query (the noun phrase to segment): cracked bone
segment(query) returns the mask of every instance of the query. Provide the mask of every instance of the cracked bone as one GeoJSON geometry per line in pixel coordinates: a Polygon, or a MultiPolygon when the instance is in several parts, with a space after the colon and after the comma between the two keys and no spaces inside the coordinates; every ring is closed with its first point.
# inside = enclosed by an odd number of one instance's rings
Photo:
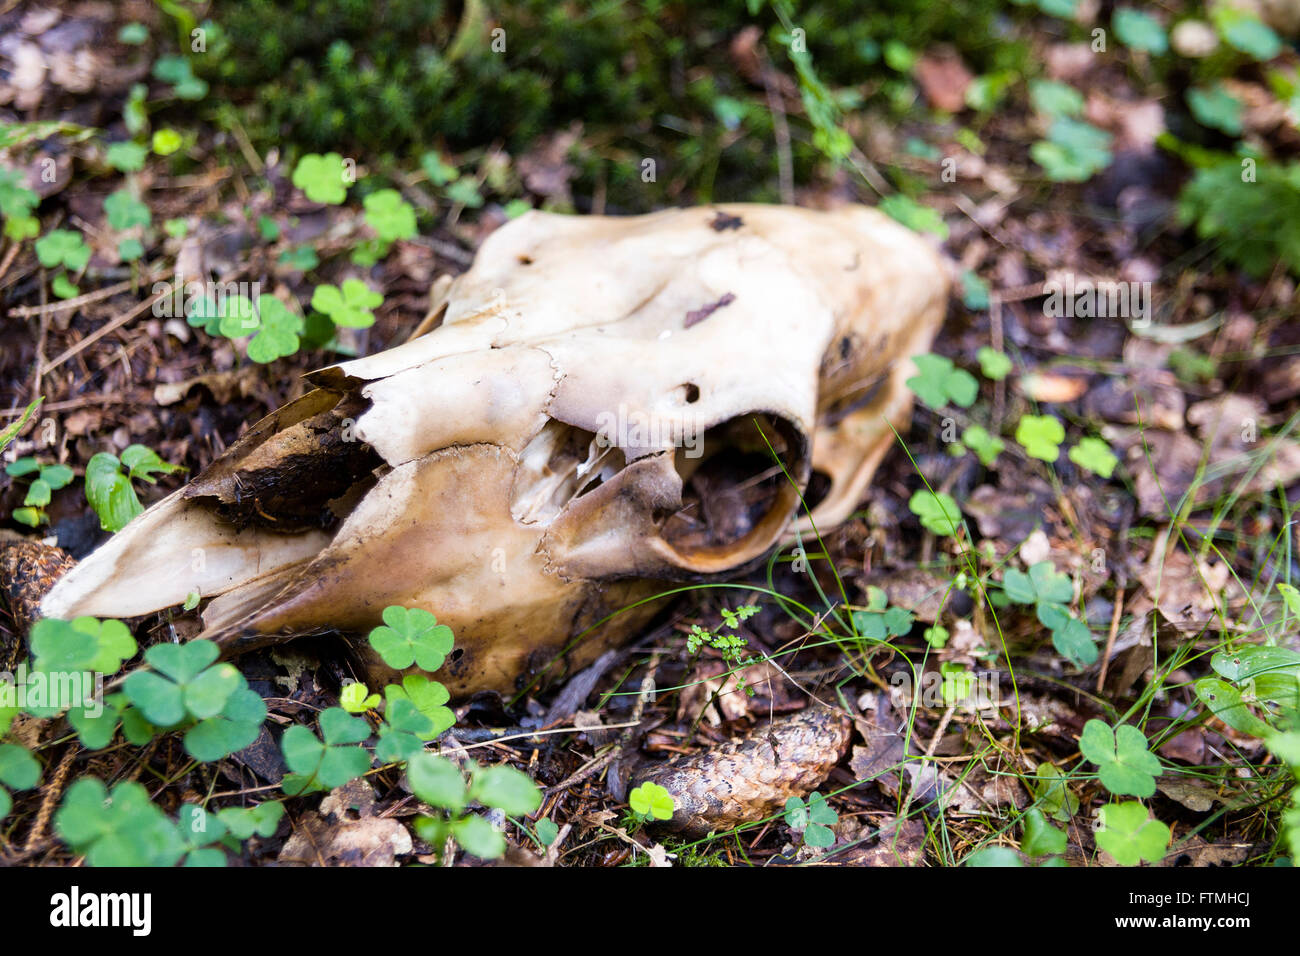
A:
{"type": "MultiPolygon", "coordinates": [[[[310,374],[313,389],[255,425],[188,485],[151,507],[59,581],[40,606],[46,616],[130,617],[180,604],[195,591],[206,600],[203,634],[231,654],[302,634],[336,630],[356,636],[358,654],[387,604],[426,608],[455,631],[457,649],[439,674],[453,694],[517,688],[543,671],[553,679],[646,624],[661,605],[646,600],[674,581],[706,581],[740,573],[759,561],[797,526],[801,491],[808,489],[812,523],[823,532],[850,516],[894,436],[909,421],[911,357],[927,351],[946,311],[948,276],[937,254],[919,237],[874,210],[854,206],[828,212],[774,206],[738,205],[665,211],[638,217],[578,217],[530,212],[490,235],[466,274],[434,284],[428,332],[398,347],[310,374]]],[[[374,681],[392,676],[373,655],[366,662],[374,681]]]]}

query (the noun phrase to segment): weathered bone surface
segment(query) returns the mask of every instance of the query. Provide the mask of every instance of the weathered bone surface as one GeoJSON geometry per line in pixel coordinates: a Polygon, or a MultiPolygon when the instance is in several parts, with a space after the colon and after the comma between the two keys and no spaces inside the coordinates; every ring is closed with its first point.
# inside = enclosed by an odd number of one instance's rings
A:
{"type": "Polygon", "coordinates": [[[553,661],[550,677],[581,664],[649,618],[653,604],[619,616],[571,644],[606,616],[662,589],[664,580],[702,580],[735,572],[762,557],[791,527],[804,487],[821,531],[848,517],[910,408],[911,356],[926,352],[945,312],[948,279],[939,258],[922,239],[873,210],[857,207],[828,212],[739,204],[623,218],[527,214],[490,236],[467,274],[434,286],[431,332],[391,350],[312,373],[314,389],[257,424],[189,485],[156,504],[60,581],[41,604],[46,616],[133,616],[179,604],[195,590],[207,600],[203,632],[231,654],[289,636],[332,629],[365,634],[389,604],[426,607],[455,630],[459,652],[442,674],[451,692],[514,688],[553,661]]]}

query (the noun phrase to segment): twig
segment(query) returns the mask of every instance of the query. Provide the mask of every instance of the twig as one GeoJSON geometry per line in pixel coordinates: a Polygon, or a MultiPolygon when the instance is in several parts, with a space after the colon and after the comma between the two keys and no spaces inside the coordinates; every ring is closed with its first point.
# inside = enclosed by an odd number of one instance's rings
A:
{"type": "MultiPolygon", "coordinates": [[[[17,307],[10,309],[8,313],[9,317],[27,317],[70,310],[107,298],[130,289],[133,284],[131,279],[86,293],[70,299],[44,305],[17,307]]],[[[141,277],[140,282],[149,282],[168,274],[168,269],[141,277]]],[[[0,275],[4,272],[0,267],[0,275]]]]}
{"type": "Polygon", "coordinates": [[[160,292],[141,302],[134,308],[112,320],[71,347],[44,367],[46,375],[103,337],[123,326],[149,309],[158,301],[170,293],[160,292]]]}
{"type": "Polygon", "coordinates": [[[1111,620],[1108,638],[1096,686],[1097,693],[1101,694],[1107,675],[1112,652],[1116,640],[1124,604],[1126,585],[1121,584],[1118,589],[1111,620]]]}

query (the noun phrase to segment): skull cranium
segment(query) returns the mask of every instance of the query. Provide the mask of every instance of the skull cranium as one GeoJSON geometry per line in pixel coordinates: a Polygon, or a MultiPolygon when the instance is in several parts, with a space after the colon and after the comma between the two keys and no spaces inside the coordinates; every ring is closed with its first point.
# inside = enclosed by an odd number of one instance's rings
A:
{"type": "Polygon", "coordinates": [[[425,607],[455,631],[460,654],[441,674],[452,693],[513,687],[557,657],[578,666],[653,614],[651,604],[596,624],[660,590],[664,580],[698,580],[733,573],[762,558],[786,533],[813,474],[820,493],[810,518],[822,531],[848,517],[910,408],[910,356],[926,352],[946,309],[947,277],[939,258],[923,240],[875,211],[855,206],[831,212],[741,205],[668,211],[628,218],[527,214],[491,235],[468,272],[433,288],[432,330],[399,347],[311,374],[314,389],[257,424],[190,484],[153,506],[57,584],[41,605],[47,616],[133,616],[178,604],[195,591],[208,599],[204,631],[230,653],[324,628],[364,633],[390,604],[425,607]]]}

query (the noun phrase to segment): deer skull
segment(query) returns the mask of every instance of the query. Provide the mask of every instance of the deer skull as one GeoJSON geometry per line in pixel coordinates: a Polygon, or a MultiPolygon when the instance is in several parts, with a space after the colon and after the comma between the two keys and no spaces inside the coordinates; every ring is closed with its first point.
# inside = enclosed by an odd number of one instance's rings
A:
{"type": "Polygon", "coordinates": [[[829,212],[739,205],[677,210],[626,218],[526,214],[489,237],[467,274],[435,283],[428,332],[394,349],[312,373],[313,390],[259,422],[189,485],[154,505],[58,583],[41,604],[46,616],[134,616],[178,604],[195,591],[208,599],[203,632],[231,653],[312,631],[367,632],[391,603],[426,608],[455,631],[458,651],[440,675],[453,693],[513,688],[554,661],[577,667],[649,618],[652,603],[604,620],[661,589],[664,580],[697,581],[735,573],[760,560],[788,531],[811,475],[820,494],[810,517],[821,531],[847,518],[910,409],[911,356],[926,352],[945,312],[948,279],[937,255],[917,236],[874,211],[858,207],[829,212]]]}

